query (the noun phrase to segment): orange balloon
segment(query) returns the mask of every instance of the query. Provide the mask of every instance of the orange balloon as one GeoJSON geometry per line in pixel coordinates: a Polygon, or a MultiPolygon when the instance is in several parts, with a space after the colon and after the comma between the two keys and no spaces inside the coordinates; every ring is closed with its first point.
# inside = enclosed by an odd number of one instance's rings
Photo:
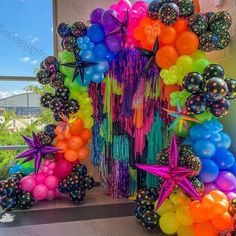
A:
{"type": "Polygon", "coordinates": [[[62,149],[57,152],[62,153],[66,152],[66,151],[68,148],[66,140],[59,140],[61,141],[57,141],[55,144],[55,147],[59,149],[62,149]]]}
{"type": "Polygon", "coordinates": [[[83,129],[84,130],[80,133],[80,137],[84,140],[82,141],[87,142],[91,139],[92,135],[92,132],[88,129],[87,128],[83,129]]]}
{"type": "Polygon", "coordinates": [[[173,24],[173,27],[176,29],[177,33],[184,32],[184,31],[188,31],[187,22],[185,19],[181,18],[177,20],[175,24],[173,24]]]}
{"type": "Polygon", "coordinates": [[[68,147],[73,150],[77,150],[81,148],[84,144],[83,139],[78,135],[73,135],[68,141],[68,147]]]}
{"type": "Polygon", "coordinates": [[[140,40],[145,40],[145,38],[146,36],[142,27],[139,26],[135,28],[134,33],[134,38],[137,40],[142,41],[140,40]]]}
{"type": "Polygon", "coordinates": [[[82,120],[78,118],[79,119],[76,119],[70,127],[70,129],[69,129],[71,134],[73,135],[80,134],[84,128],[83,122],[82,120]]]}
{"type": "Polygon", "coordinates": [[[89,154],[87,147],[83,147],[79,149],[78,152],[78,159],[81,161],[87,158],[89,154]]]}
{"type": "Polygon", "coordinates": [[[150,50],[153,50],[153,45],[149,44],[148,43],[146,40],[145,41],[141,41],[141,44],[142,48],[150,50]]]}
{"type": "Polygon", "coordinates": [[[173,65],[175,64],[178,58],[178,54],[175,48],[171,45],[168,45],[163,47],[158,50],[155,59],[156,57],[156,62],[161,68],[168,69],[173,65]]]}
{"type": "Polygon", "coordinates": [[[141,27],[145,27],[147,25],[152,25],[153,24],[153,20],[149,17],[145,17],[141,20],[140,25],[141,27]]]}
{"type": "Polygon", "coordinates": [[[215,201],[219,201],[226,200],[228,202],[227,196],[222,192],[218,190],[213,190],[215,191],[211,191],[210,193],[212,197],[213,197],[215,201]]]}
{"type": "Polygon", "coordinates": [[[77,159],[78,161],[79,155],[78,151],[73,150],[69,149],[65,152],[65,155],[64,156],[67,161],[71,162],[75,162],[77,159]]]}
{"type": "Polygon", "coordinates": [[[200,5],[199,0],[193,0],[195,7],[195,13],[199,13],[200,11],[200,5]]]}
{"type": "Polygon", "coordinates": [[[159,38],[160,42],[164,44],[173,44],[176,38],[177,34],[175,28],[170,26],[166,26],[168,27],[163,28],[161,31],[159,38]]]}
{"type": "Polygon", "coordinates": [[[204,222],[208,220],[208,218],[206,214],[206,210],[201,203],[202,202],[196,201],[195,201],[191,203],[189,208],[191,217],[192,218],[194,222],[199,223],[200,223],[204,222]]]}
{"type": "Polygon", "coordinates": [[[209,194],[205,195],[202,199],[202,201],[203,207],[208,208],[212,208],[214,204],[214,202],[215,202],[213,197],[209,194]]]}
{"type": "Polygon", "coordinates": [[[59,126],[58,125],[54,131],[55,135],[58,135],[63,133],[63,127],[59,126]]]}
{"type": "Polygon", "coordinates": [[[175,46],[177,50],[180,55],[189,55],[193,53],[198,49],[199,41],[198,37],[195,33],[188,31],[181,33],[177,38],[175,44],[175,46]]]}
{"type": "Polygon", "coordinates": [[[221,214],[221,215],[225,213],[225,211],[226,213],[228,209],[228,205],[223,201],[217,201],[219,202],[215,202],[213,208],[213,213],[217,214],[221,214]]]}
{"type": "Polygon", "coordinates": [[[200,224],[198,224],[194,226],[195,236],[217,236],[219,232],[213,225],[211,222],[212,221],[206,221],[208,222],[204,222],[200,224]]]}
{"type": "Polygon", "coordinates": [[[233,219],[231,215],[227,212],[224,212],[226,213],[220,215],[220,214],[215,216],[211,221],[215,228],[221,231],[232,228],[233,226],[233,219]]]}

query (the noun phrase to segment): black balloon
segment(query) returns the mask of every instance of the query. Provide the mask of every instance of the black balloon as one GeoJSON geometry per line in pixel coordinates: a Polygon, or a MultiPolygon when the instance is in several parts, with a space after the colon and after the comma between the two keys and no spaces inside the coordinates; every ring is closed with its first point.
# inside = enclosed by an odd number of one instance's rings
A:
{"type": "Polygon", "coordinates": [[[27,175],[24,175],[26,174],[19,172],[14,173],[11,177],[14,178],[15,178],[19,180],[20,180],[27,175]]]}
{"type": "Polygon", "coordinates": [[[218,48],[219,40],[220,42],[219,36],[209,31],[204,32],[201,36],[200,34],[199,41],[199,49],[203,50],[204,51],[209,52],[217,49],[218,48]]]}
{"type": "Polygon", "coordinates": [[[186,103],[186,107],[187,111],[191,114],[201,114],[205,112],[207,108],[208,103],[206,99],[203,94],[193,94],[187,99],[186,103]]]}
{"type": "Polygon", "coordinates": [[[57,126],[53,124],[49,124],[47,125],[46,125],[44,129],[47,134],[53,139],[55,138],[55,135],[54,130],[55,130],[57,126]]]}
{"type": "Polygon", "coordinates": [[[43,145],[48,146],[52,145],[52,141],[53,141],[49,134],[48,133],[44,131],[41,131],[37,133],[37,136],[43,145]]]}
{"type": "Polygon", "coordinates": [[[85,165],[81,164],[77,164],[73,166],[73,172],[74,172],[85,177],[87,174],[87,169],[85,165]]]}
{"type": "Polygon", "coordinates": [[[158,214],[154,211],[146,211],[143,215],[141,221],[142,226],[150,230],[153,230],[159,227],[159,219],[158,214]]]}
{"type": "Polygon", "coordinates": [[[63,110],[64,108],[64,104],[63,99],[56,97],[52,99],[50,103],[50,106],[49,106],[52,111],[56,113],[65,111],[63,110]]]}
{"type": "Polygon", "coordinates": [[[232,99],[231,100],[236,98],[236,80],[228,78],[226,78],[225,81],[227,85],[228,89],[228,91],[226,95],[227,100],[228,99],[232,99]]]}
{"type": "Polygon", "coordinates": [[[164,3],[160,0],[156,0],[152,1],[149,5],[148,10],[148,15],[151,19],[156,20],[158,19],[158,14],[160,9],[163,4],[164,3]]]}
{"type": "Polygon", "coordinates": [[[193,32],[199,35],[203,34],[207,29],[208,28],[208,24],[207,19],[204,15],[200,13],[198,13],[191,15],[188,19],[188,28],[193,32]]]}
{"type": "Polygon", "coordinates": [[[55,91],[55,96],[59,98],[63,99],[64,102],[68,100],[70,95],[70,93],[69,89],[65,87],[60,87],[62,88],[57,88],[55,91]]]}
{"type": "Polygon", "coordinates": [[[221,65],[215,64],[211,64],[207,66],[204,70],[203,74],[205,78],[206,80],[207,78],[207,80],[212,78],[214,77],[221,78],[223,79],[225,74],[224,71],[223,67],[219,66],[221,65]]]}
{"type": "Polygon", "coordinates": [[[213,77],[213,78],[208,80],[205,84],[204,89],[204,94],[206,98],[210,101],[218,101],[226,96],[226,95],[228,91],[227,85],[225,81],[224,80],[217,77],[213,77]]]}
{"type": "Polygon", "coordinates": [[[210,111],[214,116],[219,117],[223,117],[227,115],[230,111],[231,104],[230,103],[227,99],[223,98],[220,100],[215,102],[211,102],[209,103],[210,111]]]}
{"type": "Polygon", "coordinates": [[[158,16],[160,20],[163,24],[168,25],[174,24],[177,20],[179,15],[179,9],[177,5],[173,3],[167,3],[162,6],[159,11],[158,16]]]}
{"type": "Polygon", "coordinates": [[[136,200],[138,204],[144,208],[153,210],[154,208],[155,203],[156,199],[153,198],[153,194],[150,194],[150,191],[147,189],[143,189],[141,190],[137,193],[136,200]]]}
{"type": "Polygon", "coordinates": [[[6,196],[2,198],[1,201],[1,206],[4,211],[10,211],[16,208],[17,206],[17,196],[9,197],[6,196]]]}
{"type": "Polygon", "coordinates": [[[50,83],[53,88],[60,88],[64,86],[64,79],[65,77],[62,73],[58,72],[53,74],[52,74],[50,78],[50,83]]]}
{"type": "Polygon", "coordinates": [[[63,39],[62,41],[62,45],[63,49],[64,49],[70,52],[73,52],[76,46],[77,46],[76,39],[74,36],[70,36],[68,37],[63,39]]]}
{"type": "Polygon", "coordinates": [[[69,25],[64,23],[63,23],[59,24],[59,25],[57,29],[57,31],[60,36],[60,37],[65,38],[69,37],[71,34],[71,30],[69,25]]]}
{"type": "Polygon", "coordinates": [[[52,56],[48,56],[43,62],[44,69],[45,67],[47,70],[48,71],[52,74],[53,73],[55,73],[59,71],[59,63],[56,57],[52,56]]]}
{"type": "Polygon", "coordinates": [[[92,176],[86,176],[84,180],[84,186],[85,190],[89,190],[93,188],[95,184],[95,182],[92,176]]]}
{"type": "Polygon", "coordinates": [[[40,84],[45,85],[50,83],[50,73],[45,69],[41,69],[37,72],[36,77],[36,79],[40,84]]]}
{"type": "Polygon", "coordinates": [[[67,112],[67,113],[72,114],[76,113],[79,109],[80,107],[77,100],[73,99],[70,99],[66,104],[66,108],[65,108],[67,112]]]}
{"type": "Polygon", "coordinates": [[[179,15],[182,16],[188,16],[193,14],[195,9],[195,6],[192,0],[174,0],[173,2],[178,6],[179,10],[179,15]]]}
{"type": "Polygon", "coordinates": [[[226,31],[226,32],[219,33],[217,34],[218,38],[217,48],[215,49],[220,50],[221,50],[225,48],[229,45],[231,38],[230,34],[228,34],[230,33],[226,31]]]}
{"type": "Polygon", "coordinates": [[[137,219],[141,221],[142,217],[144,214],[145,212],[146,214],[147,209],[142,207],[143,206],[138,206],[135,210],[135,215],[137,219]]]}
{"type": "Polygon", "coordinates": [[[236,213],[236,198],[235,198],[231,200],[229,207],[229,212],[233,217],[236,213]]]}
{"type": "Polygon", "coordinates": [[[149,196],[155,200],[155,202],[158,198],[158,192],[157,188],[153,187],[151,187],[147,190],[149,191],[149,196]]]}
{"type": "Polygon", "coordinates": [[[58,186],[58,188],[59,192],[64,193],[69,193],[71,190],[69,186],[67,178],[62,179],[59,183],[58,186]]]}
{"type": "Polygon", "coordinates": [[[75,22],[71,27],[71,32],[73,36],[77,38],[77,37],[81,37],[86,35],[87,29],[86,25],[82,22],[75,22]]]}
{"type": "Polygon", "coordinates": [[[203,88],[203,84],[204,86],[205,81],[204,77],[199,73],[195,72],[192,72],[190,73],[184,77],[183,83],[183,87],[187,92],[192,93],[199,93],[203,88]]]}
{"type": "Polygon", "coordinates": [[[53,94],[49,93],[44,93],[46,94],[42,95],[40,100],[41,106],[46,107],[44,108],[49,108],[50,104],[52,100],[52,98],[53,100],[55,96],[53,94]]]}
{"type": "Polygon", "coordinates": [[[50,160],[55,161],[55,154],[53,153],[48,153],[42,156],[44,157],[42,158],[50,160]]]}
{"type": "Polygon", "coordinates": [[[76,190],[74,190],[70,192],[70,197],[73,202],[77,204],[78,204],[85,199],[85,192],[83,188],[79,188],[76,190]]]}
{"type": "Polygon", "coordinates": [[[8,197],[13,197],[18,195],[16,194],[18,194],[22,191],[20,187],[20,180],[16,178],[12,177],[8,178],[4,183],[4,186],[3,186],[7,193],[8,197]]]}
{"type": "Polygon", "coordinates": [[[77,173],[73,173],[67,177],[67,181],[68,185],[71,190],[77,190],[78,188],[83,186],[84,184],[84,176],[80,175],[77,174],[77,173]]]}
{"type": "Polygon", "coordinates": [[[27,192],[22,192],[22,193],[18,195],[18,207],[22,209],[28,209],[33,205],[35,200],[34,199],[33,195],[31,193],[27,192]]]}
{"type": "Polygon", "coordinates": [[[191,177],[193,178],[189,178],[189,180],[194,188],[195,188],[200,196],[203,195],[204,189],[204,184],[202,180],[198,177],[191,177]]]}

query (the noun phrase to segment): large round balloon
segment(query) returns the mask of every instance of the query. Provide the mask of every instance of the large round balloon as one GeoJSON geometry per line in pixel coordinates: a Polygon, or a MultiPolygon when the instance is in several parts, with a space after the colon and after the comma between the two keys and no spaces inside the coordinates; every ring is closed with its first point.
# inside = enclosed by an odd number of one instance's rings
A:
{"type": "Polygon", "coordinates": [[[209,103],[210,110],[213,115],[217,117],[223,117],[227,115],[230,111],[231,104],[230,103],[227,99],[223,98],[222,99],[218,101],[212,102],[209,103]]]}
{"type": "Polygon", "coordinates": [[[205,82],[205,80],[203,76],[199,73],[195,72],[192,72],[185,76],[185,77],[183,81],[183,87],[187,92],[192,93],[199,93],[202,89],[205,82]]]}
{"type": "Polygon", "coordinates": [[[201,114],[206,111],[207,107],[208,104],[206,99],[203,94],[193,94],[187,99],[186,104],[187,111],[192,114],[201,114]]]}
{"type": "Polygon", "coordinates": [[[228,91],[226,95],[226,98],[229,99],[235,99],[236,97],[236,80],[228,78],[226,78],[225,81],[227,85],[228,89],[228,91]]]}
{"type": "Polygon", "coordinates": [[[224,75],[224,70],[220,65],[216,64],[212,64],[208,65],[204,70],[204,74],[203,72],[205,79],[210,79],[214,77],[220,78],[223,79],[225,74],[224,75]]]}
{"type": "Polygon", "coordinates": [[[219,169],[217,165],[213,160],[207,159],[203,159],[202,162],[202,168],[201,172],[199,176],[205,184],[206,183],[210,183],[216,180],[218,176],[219,172],[219,169]]]}
{"type": "Polygon", "coordinates": [[[178,18],[179,14],[179,9],[177,5],[173,3],[167,3],[163,5],[159,10],[158,16],[162,23],[166,25],[170,25],[176,22],[178,18]]]}

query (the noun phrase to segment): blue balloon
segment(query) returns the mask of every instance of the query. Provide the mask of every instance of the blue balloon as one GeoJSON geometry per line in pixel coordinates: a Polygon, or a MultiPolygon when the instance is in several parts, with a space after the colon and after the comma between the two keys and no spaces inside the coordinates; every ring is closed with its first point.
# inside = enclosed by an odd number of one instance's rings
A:
{"type": "Polygon", "coordinates": [[[105,60],[98,60],[100,61],[96,61],[99,63],[95,66],[93,67],[95,67],[95,71],[99,73],[104,73],[108,72],[109,68],[109,63],[105,60]]]}
{"type": "Polygon", "coordinates": [[[195,142],[194,149],[196,154],[201,158],[212,158],[215,154],[216,149],[214,144],[210,141],[206,140],[201,140],[196,143],[195,142]]]}
{"type": "Polygon", "coordinates": [[[227,170],[233,166],[235,161],[234,155],[229,151],[223,147],[219,148],[217,148],[216,151],[215,155],[213,159],[216,163],[218,166],[220,170],[227,170]]]}
{"type": "Polygon", "coordinates": [[[214,143],[216,143],[220,141],[221,139],[221,135],[218,133],[212,133],[210,140],[214,143]]]}
{"type": "Polygon", "coordinates": [[[87,34],[92,42],[97,43],[104,41],[105,35],[104,31],[101,25],[99,24],[93,24],[88,28],[87,33],[87,34]]]}
{"type": "Polygon", "coordinates": [[[203,126],[205,125],[200,125],[198,124],[193,126],[192,126],[190,130],[190,137],[195,141],[205,139],[207,139],[211,137],[211,130],[207,127],[203,126]]]}
{"type": "Polygon", "coordinates": [[[193,146],[193,144],[192,140],[189,136],[187,137],[186,137],[183,143],[183,145],[189,145],[193,146]]]}
{"type": "Polygon", "coordinates": [[[95,56],[96,58],[100,59],[104,59],[108,52],[108,50],[107,46],[103,43],[100,43],[96,45],[94,50],[95,56]]]}
{"type": "Polygon", "coordinates": [[[93,82],[97,83],[101,83],[102,82],[104,78],[104,74],[102,73],[98,74],[100,73],[97,73],[93,75],[92,80],[93,82]]]}
{"type": "Polygon", "coordinates": [[[230,147],[231,143],[231,139],[229,135],[224,132],[222,132],[218,133],[222,136],[221,137],[220,141],[219,141],[215,143],[216,147],[225,147],[227,149],[230,147]]]}
{"type": "Polygon", "coordinates": [[[236,160],[234,163],[228,170],[230,172],[235,176],[236,176],[236,160]]]}
{"type": "Polygon", "coordinates": [[[202,162],[202,169],[199,176],[205,184],[206,183],[210,183],[216,180],[219,174],[219,169],[217,165],[213,160],[207,159],[203,159],[202,162]]]}
{"type": "Polygon", "coordinates": [[[12,175],[18,172],[22,172],[23,170],[22,166],[18,164],[16,164],[12,166],[9,170],[9,174],[12,175]]]}
{"type": "Polygon", "coordinates": [[[223,126],[217,119],[213,119],[210,121],[206,121],[204,124],[204,126],[209,128],[210,129],[212,133],[218,133],[223,130],[223,126]]]}
{"type": "Polygon", "coordinates": [[[93,51],[92,50],[84,49],[86,50],[81,50],[80,55],[81,56],[83,60],[88,61],[94,61],[95,60],[95,56],[93,51]]]}
{"type": "Polygon", "coordinates": [[[105,57],[105,58],[108,62],[112,62],[115,58],[115,54],[113,52],[109,51],[108,52],[105,57]]]}

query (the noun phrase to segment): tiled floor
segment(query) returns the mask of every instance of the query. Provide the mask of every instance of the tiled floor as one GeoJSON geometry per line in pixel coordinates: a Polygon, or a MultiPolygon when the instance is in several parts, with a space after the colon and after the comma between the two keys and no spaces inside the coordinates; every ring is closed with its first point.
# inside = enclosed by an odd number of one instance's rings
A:
{"type": "Polygon", "coordinates": [[[126,199],[113,199],[103,194],[100,188],[97,187],[88,193],[86,200],[78,206],[76,206],[66,199],[61,199],[51,202],[41,202],[37,204],[31,209],[27,211],[17,211],[13,212],[16,218],[15,222],[11,223],[0,223],[0,236],[131,236],[154,235],[158,236],[163,235],[157,232],[148,232],[139,225],[134,216],[134,211],[135,205],[133,202],[126,199]]]}

